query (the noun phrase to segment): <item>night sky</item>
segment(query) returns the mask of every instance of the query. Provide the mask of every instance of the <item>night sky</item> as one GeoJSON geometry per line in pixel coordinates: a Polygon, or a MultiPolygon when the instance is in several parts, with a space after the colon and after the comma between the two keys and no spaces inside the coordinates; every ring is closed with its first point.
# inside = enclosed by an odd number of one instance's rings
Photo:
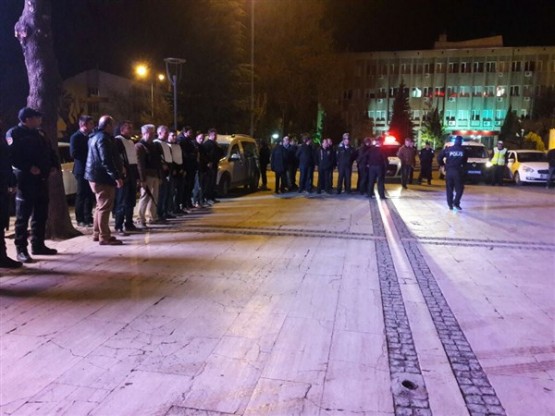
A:
{"type": "MultiPolygon", "coordinates": [[[[328,12],[324,24],[333,30],[338,50],[344,51],[399,50],[430,49],[440,33],[446,32],[450,41],[503,34],[505,46],[528,46],[555,45],[555,0],[449,0],[322,0],[328,4],[328,12]]],[[[66,78],[87,69],[96,67],[123,76],[131,76],[132,63],[146,59],[162,63],[163,56],[188,56],[187,40],[180,36],[180,28],[196,17],[188,13],[196,0],[54,0],[53,25],[56,52],[62,77],[66,78]]],[[[27,90],[23,60],[19,44],[13,36],[13,27],[22,10],[24,0],[0,0],[0,114],[5,114],[24,104],[27,90]]],[[[279,2],[281,0],[254,0],[279,2]]]]}

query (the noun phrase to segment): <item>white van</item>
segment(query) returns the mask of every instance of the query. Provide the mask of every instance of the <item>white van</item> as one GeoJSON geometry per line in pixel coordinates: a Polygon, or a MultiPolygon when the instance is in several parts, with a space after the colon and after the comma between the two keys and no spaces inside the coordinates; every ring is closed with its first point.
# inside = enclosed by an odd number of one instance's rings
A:
{"type": "Polygon", "coordinates": [[[232,135],[217,135],[217,141],[223,151],[224,156],[219,161],[217,177],[216,182],[220,196],[226,196],[230,189],[242,186],[247,187],[251,192],[255,192],[258,188],[260,173],[259,156],[258,147],[255,139],[247,135],[237,134],[232,135]]]}
{"type": "MultiPolygon", "coordinates": [[[[471,140],[461,142],[462,146],[466,149],[468,160],[465,168],[466,180],[476,183],[489,180],[491,176],[491,170],[489,164],[489,155],[485,145],[479,142],[471,140]]],[[[445,175],[444,168],[440,166],[440,179],[444,179],[445,175]]],[[[451,146],[455,143],[451,141],[445,144],[444,149],[451,146]]]]}

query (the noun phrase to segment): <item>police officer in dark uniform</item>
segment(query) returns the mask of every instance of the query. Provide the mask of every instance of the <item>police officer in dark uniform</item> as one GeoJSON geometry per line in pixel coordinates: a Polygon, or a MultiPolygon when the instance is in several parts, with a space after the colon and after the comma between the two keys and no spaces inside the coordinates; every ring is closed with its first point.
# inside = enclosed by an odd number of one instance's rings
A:
{"type": "Polygon", "coordinates": [[[371,141],[372,144],[365,154],[368,180],[368,197],[373,199],[374,191],[374,186],[377,181],[378,196],[379,194],[380,199],[388,199],[385,195],[385,175],[388,164],[388,159],[382,150],[380,138],[379,137],[371,141]]]}
{"type": "Polygon", "coordinates": [[[466,151],[462,145],[462,136],[456,136],[455,138],[454,145],[443,149],[439,154],[437,158],[438,164],[445,167],[446,194],[448,207],[452,210],[462,210],[460,203],[464,188],[464,170],[468,157],[466,151]]]}
{"type": "Polygon", "coordinates": [[[357,152],[355,148],[350,145],[350,137],[349,133],[344,133],[342,137],[342,143],[338,146],[337,151],[338,184],[337,189],[337,194],[340,194],[343,186],[347,194],[351,194],[351,187],[352,167],[354,162],[357,157],[357,152]]]}
{"type": "Polygon", "coordinates": [[[7,256],[5,240],[5,231],[9,224],[9,208],[10,196],[15,192],[16,180],[12,170],[12,164],[8,144],[4,138],[0,138],[0,143],[0,268],[17,268],[22,266],[22,263],[12,259],[7,256]]]}
{"type": "Polygon", "coordinates": [[[45,231],[48,212],[49,198],[48,180],[51,173],[60,167],[56,154],[49,141],[41,130],[42,116],[37,110],[27,107],[20,109],[18,116],[20,123],[7,132],[6,137],[9,144],[12,157],[12,162],[17,180],[15,236],[14,242],[17,250],[17,259],[24,263],[34,262],[27,250],[28,241],[28,224],[31,217],[31,243],[32,253],[38,255],[52,255],[57,254],[57,250],[45,246],[45,231]]]}

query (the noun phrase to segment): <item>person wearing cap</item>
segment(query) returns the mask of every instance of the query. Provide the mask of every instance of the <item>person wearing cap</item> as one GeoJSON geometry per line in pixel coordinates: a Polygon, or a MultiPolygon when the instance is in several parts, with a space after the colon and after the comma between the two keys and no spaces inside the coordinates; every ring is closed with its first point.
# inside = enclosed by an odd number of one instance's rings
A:
{"type": "Polygon", "coordinates": [[[351,194],[351,180],[353,163],[357,156],[357,150],[350,145],[350,137],[349,133],[344,133],[342,137],[342,143],[338,146],[336,155],[338,172],[338,177],[337,194],[341,194],[343,186],[346,193],[351,194]]]}
{"type": "Polygon", "coordinates": [[[454,145],[446,147],[440,152],[437,158],[438,164],[445,167],[446,197],[449,209],[454,211],[461,210],[460,203],[464,189],[464,171],[468,157],[466,151],[462,145],[462,136],[456,136],[455,138],[454,145]]]}
{"type": "Polygon", "coordinates": [[[432,165],[434,157],[434,151],[431,147],[431,143],[426,140],[425,147],[421,149],[419,153],[420,165],[420,172],[418,180],[419,184],[422,184],[423,179],[427,180],[428,185],[431,185],[432,175],[432,165]]]}
{"type": "Polygon", "coordinates": [[[33,260],[28,251],[28,225],[31,218],[31,252],[36,255],[57,255],[57,250],[45,246],[45,234],[49,200],[49,188],[48,184],[50,175],[61,168],[56,153],[40,127],[42,123],[42,114],[33,108],[25,107],[19,111],[18,117],[21,122],[7,132],[6,137],[12,157],[12,162],[17,180],[15,235],[14,241],[17,252],[17,259],[23,263],[32,263],[33,260]]]}
{"type": "Polygon", "coordinates": [[[504,146],[503,141],[499,140],[497,143],[497,147],[493,149],[493,155],[490,161],[492,165],[493,171],[492,184],[493,186],[497,185],[502,186],[503,184],[503,179],[507,162],[508,150],[504,146]]]}

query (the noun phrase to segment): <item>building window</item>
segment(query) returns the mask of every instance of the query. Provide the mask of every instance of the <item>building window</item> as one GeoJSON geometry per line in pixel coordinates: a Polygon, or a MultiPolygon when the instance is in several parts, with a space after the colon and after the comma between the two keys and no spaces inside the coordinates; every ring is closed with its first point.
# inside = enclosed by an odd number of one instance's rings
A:
{"type": "Polygon", "coordinates": [[[474,86],[473,89],[473,96],[478,97],[483,95],[483,90],[482,86],[474,86]]]}
{"type": "Polygon", "coordinates": [[[533,61],[526,61],[524,64],[524,70],[527,71],[535,71],[536,67],[535,62],[533,61]]]}
{"type": "Polygon", "coordinates": [[[432,88],[430,87],[424,87],[423,90],[423,96],[426,97],[431,97],[432,95],[432,88]]]}
{"type": "Polygon", "coordinates": [[[387,94],[386,93],[386,89],[384,88],[380,88],[378,94],[378,98],[386,98],[387,94]]]}
{"type": "Polygon", "coordinates": [[[518,85],[514,85],[510,87],[510,96],[519,96],[520,94],[520,87],[518,85]]]}
{"type": "Polygon", "coordinates": [[[482,117],[484,121],[491,121],[493,115],[493,111],[490,109],[486,109],[482,110],[482,117]]]}
{"type": "Polygon", "coordinates": [[[484,96],[490,97],[494,97],[495,93],[495,87],[493,86],[486,86],[484,89],[484,96]]]}
{"type": "Polygon", "coordinates": [[[396,87],[394,88],[389,88],[389,97],[393,98],[394,97],[397,95],[399,89],[396,87]]]}
{"type": "Polygon", "coordinates": [[[521,62],[519,61],[513,61],[511,67],[511,71],[514,72],[520,72],[521,70],[521,62]]]}
{"type": "Polygon", "coordinates": [[[404,74],[410,74],[410,64],[403,63],[405,64],[401,64],[401,73],[404,74]]]}
{"type": "Polygon", "coordinates": [[[394,64],[390,64],[390,74],[397,74],[396,69],[397,71],[396,65],[394,64]]]}
{"type": "Polygon", "coordinates": [[[426,73],[430,74],[434,72],[433,69],[433,65],[429,63],[425,63],[424,66],[424,73],[426,73]]]}
{"type": "Polygon", "coordinates": [[[504,86],[497,86],[496,89],[496,94],[495,92],[496,97],[502,97],[506,96],[506,87],[504,86]]]}
{"type": "Polygon", "coordinates": [[[529,118],[528,113],[529,112],[525,109],[521,109],[520,112],[520,118],[523,119],[527,119],[529,118]]]}
{"type": "Polygon", "coordinates": [[[525,97],[531,97],[531,86],[527,85],[526,85],[522,87],[522,95],[525,97]]]}
{"type": "Polygon", "coordinates": [[[452,110],[445,110],[445,119],[446,121],[455,120],[454,113],[452,110]]]}
{"type": "Polygon", "coordinates": [[[481,73],[484,72],[484,63],[482,62],[474,62],[473,65],[473,72],[477,73],[481,73]]]}
{"type": "Polygon", "coordinates": [[[420,120],[420,111],[418,110],[414,110],[413,113],[413,119],[416,120],[420,120]]]}
{"type": "Polygon", "coordinates": [[[91,114],[99,114],[100,110],[99,107],[99,103],[95,102],[91,102],[93,103],[88,103],[88,113],[91,114]]]}
{"type": "Polygon", "coordinates": [[[368,119],[370,120],[374,120],[374,111],[368,111],[368,119]]]}
{"type": "Polygon", "coordinates": [[[467,86],[460,86],[459,89],[459,96],[462,97],[468,97],[470,95],[469,91],[469,87],[467,86]]]}
{"type": "Polygon", "coordinates": [[[536,61],[536,70],[540,72],[543,70],[543,63],[542,61],[538,61],[537,63],[536,61]]]}
{"type": "Polygon", "coordinates": [[[422,91],[421,89],[417,87],[413,87],[412,89],[411,96],[414,98],[418,98],[422,97],[422,91]]]}
{"type": "Polygon", "coordinates": [[[343,94],[343,99],[346,100],[351,100],[352,98],[352,90],[345,90],[343,94]]]}
{"type": "Polygon", "coordinates": [[[474,121],[479,121],[480,119],[480,114],[479,110],[471,110],[471,120],[474,121]]]}
{"type": "Polygon", "coordinates": [[[379,110],[380,111],[376,111],[376,120],[379,121],[385,121],[385,111],[379,110]]]}
{"type": "Polygon", "coordinates": [[[505,118],[505,114],[506,114],[505,110],[499,109],[495,111],[495,118],[497,121],[504,120],[505,118]]]}
{"type": "Polygon", "coordinates": [[[447,96],[450,97],[456,97],[458,95],[457,92],[457,87],[455,86],[448,86],[447,89],[447,96]]]}
{"type": "Polygon", "coordinates": [[[461,62],[460,65],[460,72],[463,73],[470,73],[471,71],[471,67],[469,63],[465,62],[461,62]]]}
{"type": "Polygon", "coordinates": [[[459,71],[459,63],[449,63],[448,66],[448,72],[451,73],[458,73],[459,71]]]}
{"type": "Polygon", "coordinates": [[[468,110],[458,110],[457,117],[458,115],[458,120],[463,121],[467,121],[469,116],[469,114],[468,110]]]}
{"type": "Polygon", "coordinates": [[[445,95],[445,87],[435,87],[434,90],[434,95],[440,97],[446,96],[445,95]]]}
{"type": "Polygon", "coordinates": [[[438,63],[440,62],[436,63],[435,68],[436,73],[442,73],[443,71],[443,63],[438,63]]]}
{"type": "Polygon", "coordinates": [[[486,62],[485,69],[486,67],[486,72],[487,72],[491,73],[496,72],[496,62],[490,61],[491,62],[486,62]]]}

